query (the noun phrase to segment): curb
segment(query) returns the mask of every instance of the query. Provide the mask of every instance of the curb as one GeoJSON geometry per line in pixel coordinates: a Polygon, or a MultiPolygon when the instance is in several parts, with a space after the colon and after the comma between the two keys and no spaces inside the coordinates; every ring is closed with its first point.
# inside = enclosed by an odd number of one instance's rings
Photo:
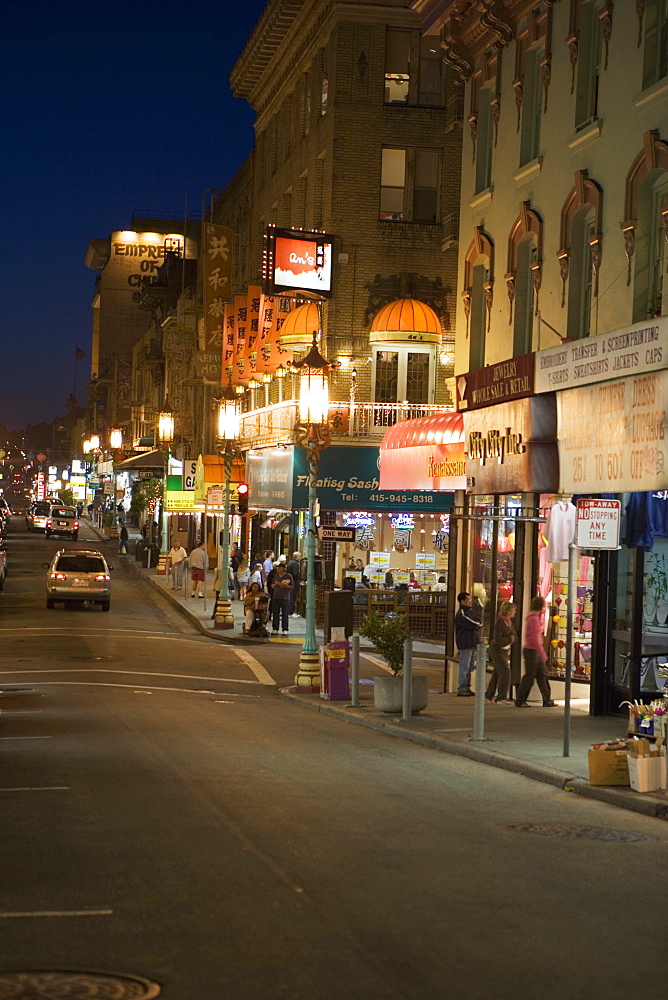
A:
{"type": "Polygon", "coordinates": [[[399,723],[387,722],[347,712],[326,702],[308,700],[302,695],[292,693],[288,687],[278,690],[279,697],[306,708],[362,726],[457,756],[463,757],[517,774],[574,793],[650,817],[668,820],[668,804],[643,797],[637,793],[630,791],[626,792],[608,787],[592,786],[584,779],[514,758],[501,755],[479,746],[456,743],[425,733],[405,728],[399,723]]]}

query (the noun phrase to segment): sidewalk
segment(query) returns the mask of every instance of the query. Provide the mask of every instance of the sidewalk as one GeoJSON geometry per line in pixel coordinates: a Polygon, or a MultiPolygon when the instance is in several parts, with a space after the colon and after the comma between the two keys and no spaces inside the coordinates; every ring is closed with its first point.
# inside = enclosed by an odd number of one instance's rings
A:
{"type": "MultiPolygon", "coordinates": [[[[626,718],[621,716],[592,717],[576,703],[571,708],[569,757],[563,757],[563,705],[551,710],[542,708],[541,701],[530,702],[532,708],[520,711],[511,706],[485,705],[485,740],[472,741],[474,698],[462,699],[442,691],[443,646],[415,641],[414,655],[423,661],[434,660],[433,669],[426,665],[416,668],[416,673],[428,673],[430,680],[429,704],[425,711],[407,722],[374,709],[372,677],[380,672],[376,655],[369,656],[372,647],[361,646],[360,708],[354,708],[345,702],[330,702],[317,695],[300,693],[294,688],[281,689],[278,696],[299,706],[446,752],[461,756],[551,784],[556,787],[644,814],[668,820],[668,795],[665,791],[639,794],[626,787],[589,786],[587,752],[591,745],[626,736],[626,718]]],[[[173,591],[168,577],[156,575],[155,569],[143,569],[132,555],[116,557],[174,605],[204,634],[219,641],[248,646],[275,644],[301,645],[304,635],[305,619],[290,619],[290,638],[250,639],[240,634],[243,615],[241,602],[232,602],[235,629],[221,630],[213,628],[213,571],[208,571],[205,600],[190,598],[187,583],[183,591],[173,591]]],[[[99,536],[110,548],[118,543],[99,536]]],[[[322,630],[316,630],[318,641],[323,642],[322,630]]]]}

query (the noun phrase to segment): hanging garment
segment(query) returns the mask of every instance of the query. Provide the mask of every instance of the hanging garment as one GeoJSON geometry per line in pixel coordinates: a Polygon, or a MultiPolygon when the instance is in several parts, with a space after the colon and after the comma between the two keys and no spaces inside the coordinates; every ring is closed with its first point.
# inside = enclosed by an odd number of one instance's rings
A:
{"type": "Polygon", "coordinates": [[[625,544],[629,547],[641,547],[651,552],[655,537],[668,537],[668,491],[663,490],[652,492],[635,492],[630,495],[626,510],[626,523],[625,544]]]}
{"type": "Polygon", "coordinates": [[[547,559],[550,563],[568,561],[568,547],[575,535],[577,512],[576,508],[570,501],[558,500],[553,506],[549,512],[545,529],[545,535],[547,539],[547,559]]]}

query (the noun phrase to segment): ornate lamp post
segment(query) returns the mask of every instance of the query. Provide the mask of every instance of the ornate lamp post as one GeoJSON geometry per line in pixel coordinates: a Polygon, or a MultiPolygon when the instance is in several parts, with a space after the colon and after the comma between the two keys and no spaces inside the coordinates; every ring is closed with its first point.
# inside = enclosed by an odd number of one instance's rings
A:
{"type": "Polygon", "coordinates": [[[238,399],[230,383],[219,400],[218,425],[219,446],[224,456],[225,468],[225,483],[222,548],[221,555],[221,587],[216,614],[216,627],[231,628],[235,625],[229,598],[230,487],[232,462],[234,451],[234,444],[239,435],[240,420],[238,399]]]}
{"type": "Polygon", "coordinates": [[[299,423],[295,429],[297,443],[306,450],[309,472],[308,495],[308,528],[306,540],[307,573],[306,586],[305,636],[295,683],[302,691],[318,691],[320,687],[319,655],[315,632],[315,587],[314,572],[316,540],[315,514],[316,506],[316,486],[320,455],[323,449],[329,446],[331,439],[328,418],[329,396],[328,373],[335,365],[325,360],[318,349],[315,330],[312,346],[304,359],[291,365],[299,377],[299,423]]]}
{"type": "Polygon", "coordinates": [[[168,396],[165,396],[162,410],[158,413],[158,438],[162,450],[166,450],[166,454],[162,494],[161,518],[162,524],[162,552],[166,554],[169,550],[169,544],[165,511],[166,494],[172,443],[174,439],[174,414],[169,405],[168,396]]]}
{"type": "MultiPolygon", "coordinates": [[[[113,454],[121,450],[123,445],[123,435],[121,429],[112,429],[109,433],[109,444],[113,454]]],[[[112,464],[113,502],[112,508],[113,518],[113,525],[117,526],[118,523],[117,518],[116,486],[115,475],[112,464]]],[[[114,456],[112,453],[112,462],[114,456]]]]}

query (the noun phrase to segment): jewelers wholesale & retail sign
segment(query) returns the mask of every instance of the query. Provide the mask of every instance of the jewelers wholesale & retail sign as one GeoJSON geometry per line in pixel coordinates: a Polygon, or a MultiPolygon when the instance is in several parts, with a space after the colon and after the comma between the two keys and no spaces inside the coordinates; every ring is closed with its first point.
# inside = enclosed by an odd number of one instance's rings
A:
{"type": "Polygon", "coordinates": [[[663,369],[668,366],[668,316],[662,316],[608,333],[593,336],[537,352],[535,364],[535,393],[542,393],[554,390],[564,390],[580,386],[663,369]]]}
{"type": "Polygon", "coordinates": [[[668,369],[616,381],[584,386],[557,394],[560,490],[567,493],[639,492],[661,490],[668,488],[668,369]]]}

